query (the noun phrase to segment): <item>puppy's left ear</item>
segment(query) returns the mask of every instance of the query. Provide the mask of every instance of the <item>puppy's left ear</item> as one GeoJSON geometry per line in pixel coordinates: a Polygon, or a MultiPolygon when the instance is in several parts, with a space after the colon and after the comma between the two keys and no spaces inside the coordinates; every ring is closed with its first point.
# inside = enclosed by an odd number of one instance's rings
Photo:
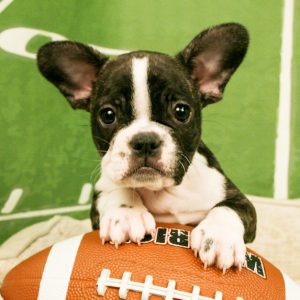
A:
{"type": "Polygon", "coordinates": [[[247,30],[242,25],[234,23],[228,23],[209,28],[196,36],[184,50],[177,54],[177,58],[187,69],[193,79],[198,83],[203,103],[202,102],[203,107],[209,104],[214,103],[222,99],[225,87],[230,78],[242,61],[246,53],[249,42],[249,38],[247,30]]]}

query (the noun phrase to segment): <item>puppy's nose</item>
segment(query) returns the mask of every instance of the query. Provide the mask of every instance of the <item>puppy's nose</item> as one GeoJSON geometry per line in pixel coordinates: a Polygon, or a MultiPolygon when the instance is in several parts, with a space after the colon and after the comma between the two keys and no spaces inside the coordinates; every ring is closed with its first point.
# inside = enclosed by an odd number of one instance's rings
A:
{"type": "Polygon", "coordinates": [[[160,151],[160,147],[162,143],[162,142],[160,138],[157,134],[152,132],[147,132],[149,133],[140,133],[135,135],[132,139],[129,144],[131,148],[135,155],[140,156],[153,156],[158,155],[160,151]]]}

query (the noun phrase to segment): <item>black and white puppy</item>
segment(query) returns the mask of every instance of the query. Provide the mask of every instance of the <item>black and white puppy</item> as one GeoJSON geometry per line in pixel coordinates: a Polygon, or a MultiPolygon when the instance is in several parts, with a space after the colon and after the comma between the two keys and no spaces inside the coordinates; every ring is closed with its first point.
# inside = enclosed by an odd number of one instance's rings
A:
{"type": "Polygon", "coordinates": [[[125,54],[113,59],[107,57],[88,46],[76,42],[64,41],[48,43],[41,48],[38,54],[38,65],[41,73],[61,91],[73,108],[85,109],[91,113],[91,121],[92,133],[95,144],[102,157],[101,166],[101,176],[95,187],[96,193],[90,214],[94,230],[100,228],[100,235],[103,242],[111,240],[117,245],[129,240],[139,243],[145,235],[153,233],[156,222],[172,222],[195,225],[191,238],[191,247],[206,266],[215,264],[224,271],[232,266],[241,267],[245,258],[245,243],[250,242],[254,239],[256,230],[256,215],[254,207],[225,174],[214,156],[201,139],[201,112],[202,108],[221,99],[226,84],[245,56],[248,45],[248,34],[245,28],[239,24],[229,23],[210,28],[197,35],[186,48],[174,57],[159,53],[146,51],[138,51],[125,54]]]}

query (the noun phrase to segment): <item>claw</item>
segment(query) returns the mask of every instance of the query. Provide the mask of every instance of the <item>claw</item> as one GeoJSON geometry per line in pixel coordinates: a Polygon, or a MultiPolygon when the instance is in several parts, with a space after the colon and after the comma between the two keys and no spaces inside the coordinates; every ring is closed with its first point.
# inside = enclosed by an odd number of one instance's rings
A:
{"type": "Polygon", "coordinates": [[[204,265],[204,270],[206,270],[208,266],[207,262],[205,262],[204,265]]]}
{"type": "Polygon", "coordinates": [[[154,239],[156,234],[156,229],[154,229],[151,233],[152,238],[154,239]]]}
{"type": "Polygon", "coordinates": [[[103,238],[101,240],[103,246],[105,243],[105,238],[103,238]]]}
{"type": "Polygon", "coordinates": [[[243,265],[244,264],[240,263],[239,262],[238,267],[239,272],[243,271],[242,270],[243,265]]]}
{"type": "Polygon", "coordinates": [[[194,249],[194,256],[197,257],[198,256],[198,252],[197,249],[194,249]]]}
{"type": "Polygon", "coordinates": [[[116,249],[120,248],[119,247],[119,245],[116,241],[114,244],[116,249]]]}
{"type": "Polygon", "coordinates": [[[139,245],[137,246],[141,246],[141,240],[137,240],[136,243],[139,245]]]}
{"type": "Polygon", "coordinates": [[[226,269],[227,271],[226,267],[223,267],[222,274],[225,275],[226,273],[226,269]]]}

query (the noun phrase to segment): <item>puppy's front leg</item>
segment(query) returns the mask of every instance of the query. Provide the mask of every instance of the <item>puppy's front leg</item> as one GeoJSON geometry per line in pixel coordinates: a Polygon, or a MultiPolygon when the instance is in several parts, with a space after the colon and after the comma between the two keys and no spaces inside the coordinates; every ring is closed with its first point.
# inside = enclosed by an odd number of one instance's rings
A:
{"type": "Polygon", "coordinates": [[[215,264],[224,272],[232,266],[237,266],[240,270],[244,262],[246,249],[243,238],[244,232],[244,227],[238,215],[234,211],[227,207],[215,207],[210,211],[206,217],[198,226],[193,229],[191,237],[191,246],[194,251],[195,255],[199,255],[199,257],[204,264],[205,267],[215,264]]]}
{"type": "Polygon", "coordinates": [[[126,188],[119,188],[114,190],[101,192],[96,200],[95,205],[99,213],[100,231],[100,237],[103,243],[106,241],[112,241],[116,246],[129,240],[138,243],[144,238],[145,234],[153,234],[155,227],[155,221],[153,216],[151,215],[143,204],[142,200],[139,195],[134,189],[126,188]]]}

